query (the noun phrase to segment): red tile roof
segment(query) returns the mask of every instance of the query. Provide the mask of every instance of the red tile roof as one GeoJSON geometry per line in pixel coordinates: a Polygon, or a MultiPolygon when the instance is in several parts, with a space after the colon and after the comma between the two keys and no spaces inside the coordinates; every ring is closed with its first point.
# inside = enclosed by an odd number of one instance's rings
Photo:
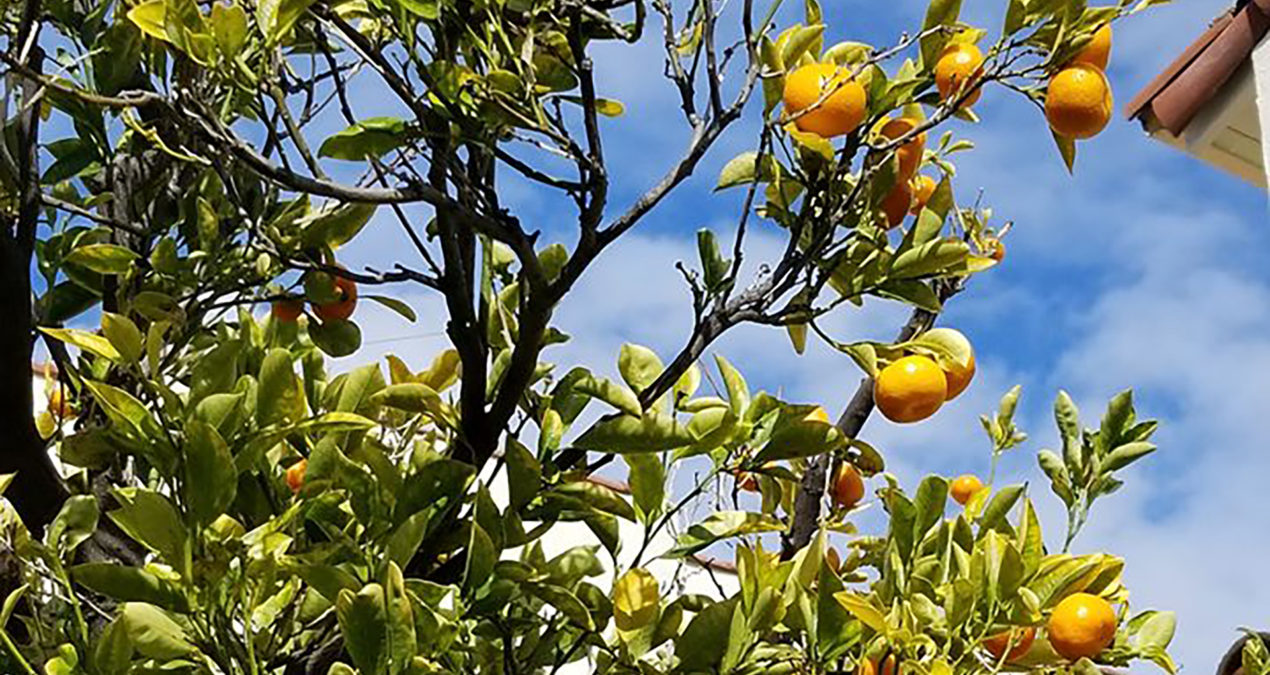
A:
{"type": "Polygon", "coordinates": [[[1251,54],[1253,50],[1270,29],[1270,0],[1241,0],[1234,8],[1216,18],[1206,31],[1153,80],[1125,107],[1126,117],[1139,119],[1146,125],[1163,127],[1176,136],[1180,135],[1195,116],[1220,90],[1251,54]]]}

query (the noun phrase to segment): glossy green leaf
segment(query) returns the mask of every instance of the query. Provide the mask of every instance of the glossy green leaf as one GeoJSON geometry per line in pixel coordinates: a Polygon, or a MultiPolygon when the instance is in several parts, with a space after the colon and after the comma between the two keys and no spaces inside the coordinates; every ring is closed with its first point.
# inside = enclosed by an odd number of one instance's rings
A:
{"type": "Polygon", "coordinates": [[[76,329],[66,329],[39,327],[40,331],[53,338],[91,353],[109,359],[118,361],[122,358],[119,352],[110,341],[99,335],[76,329]]]}
{"type": "Polygon", "coordinates": [[[372,157],[377,158],[384,155],[403,144],[406,140],[404,119],[388,117],[378,117],[363,120],[327,138],[319,148],[318,156],[346,160],[361,160],[372,157]]]}
{"type": "MultiPolygon", "coordinates": [[[[120,275],[129,271],[139,256],[131,250],[118,245],[102,243],[94,243],[79,247],[70,252],[66,257],[66,262],[82,266],[97,273],[107,275],[120,275]]],[[[139,7],[131,11],[136,11],[139,7]]]]}
{"type": "Polygon", "coordinates": [[[689,445],[695,440],[687,426],[670,416],[647,410],[641,418],[624,413],[604,417],[573,442],[575,446],[584,449],[615,452],[619,454],[662,451],[689,445]]]}
{"type": "Polygon", "coordinates": [[[236,496],[238,482],[236,465],[226,442],[212,426],[197,420],[191,420],[186,426],[184,500],[190,514],[196,522],[209,523],[226,511],[236,496]]]}
{"type": "Polygon", "coordinates": [[[119,616],[125,631],[137,652],[144,656],[156,659],[169,660],[192,654],[196,649],[180,626],[160,608],[150,604],[141,602],[129,602],[124,604],[119,616]]]}

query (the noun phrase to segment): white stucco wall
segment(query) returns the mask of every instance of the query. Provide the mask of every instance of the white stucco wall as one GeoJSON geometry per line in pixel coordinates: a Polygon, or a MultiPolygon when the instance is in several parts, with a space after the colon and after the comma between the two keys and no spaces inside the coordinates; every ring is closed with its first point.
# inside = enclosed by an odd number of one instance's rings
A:
{"type": "Polygon", "coordinates": [[[1262,165],[1266,174],[1266,182],[1270,185],[1270,34],[1267,34],[1253,51],[1252,62],[1256,92],[1256,98],[1260,130],[1260,136],[1263,160],[1262,165]]]}

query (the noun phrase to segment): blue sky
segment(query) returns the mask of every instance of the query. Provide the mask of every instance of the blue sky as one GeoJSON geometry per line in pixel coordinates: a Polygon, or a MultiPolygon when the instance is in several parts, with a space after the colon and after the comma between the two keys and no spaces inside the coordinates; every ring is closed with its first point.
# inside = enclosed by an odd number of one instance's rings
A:
{"type": "MultiPolygon", "coordinates": [[[[1035,466],[1035,450],[1056,443],[1049,409],[1057,388],[1069,389],[1092,426],[1109,396],[1126,387],[1136,388],[1140,416],[1161,418],[1160,452],[1127,472],[1128,487],[1096,505],[1092,524],[1076,543],[1076,551],[1110,550],[1125,557],[1133,607],[1175,609],[1181,617],[1174,652],[1187,672],[1209,672],[1242,625],[1270,628],[1270,584],[1261,579],[1262,560],[1270,559],[1270,535],[1255,501],[1270,470],[1270,453],[1259,423],[1270,405],[1270,269],[1262,261],[1270,241],[1266,194],[1149,139],[1118,115],[1124,103],[1226,7],[1226,0],[1184,0],[1118,23],[1109,76],[1116,92],[1117,116],[1100,138],[1081,144],[1076,176],[1068,177],[1036,108],[1006,90],[989,90],[977,106],[981,125],[953,124],[956,131],[976,141],[978,150],[961,156],[956,186],[963,200],[981,191],[1000,219],[1014,221],[1004,265],[978,277],[949,306],[940,323],[961,329],[976,345],[980,373],[968,392],[924,424],[900,427],[874,417],[862,436],[885,452],[891,470],[912,486],[925,473],[987,472],[988,448],[977,420],[1014,383],[1024,384],[1019,425],[1033,437],[1003,461],[1001,482],[1032,482],[1051,546],[1061,545],[1063,515],[1035,466]]],[[[574,338],[546,355],[564,366],[580,363],[612,375],[618,347],[628,341],[649,345],[668,359],[688,336],[691,300],[673,262],[696,260],[694,231],[708,225],[729,242],[741,195],[710,193],[723,162],[754,144],[756,109],[719,143],[691,181],[599,260],[557,312],[558,325],[574,338]]],[[[623,100],[627,115],[603,122],[614,189],[610,207],[616,213],[661,175],[683,148],[687,133],[654,38],[635,46],[605,47],[596,55],[601,95],[623,100]]],[[[817,343],[797,357],[781,330],[746,326],[716,344],[759,387],[840,412],[860,376],[847,358],[817,343]]],[[[341,364],[362,363],[390,350],[420,369],[444,346],[442,303],[413,286],[394,289],[420,311],[413,326],[367,302],[358,309],[366,346],[341,364]]],[[[846,38],[884,45],[919,23],[926,3],[870,0],[823,0],[830,43],[846,38]]],[[[388,269],[410,247],[386,211],[340,255],[347,265],[388,269]]],[[[548,238],[571,239],[572,210],[511,182],[502,195],[530,228],[542,229],[548,238]]],[[[841,339],[889,339],[908,314],[903,307],[877,302],[836,316],[828,323],[841,339]]],[[[782,239],[775,227],[758,223],[746,249],[750,272],[779,253],[782,239]]],[[[368,83],[353,100],[360,116],[401,113],[380,88],[368,83]]],[[[995,28],[1005,0],[967,3],[966,19],[995,28]]],[[[333,162],[328,168],[343,180],[357,177],[355,165],[333,162]]]]}
{"type": "MultiPolygon", "coordinates": [[[[1100,138],[1081,144],[1076,177],[1066,175],[1039,112],[1009,91],[989,91],[976,107],[981,125],[954,125],[979,146],[960,160],[957,188],[963,199],[982,189],[1000,219],[1015,220],[1004,265],[976,278],[940,320],[965,332],[976,345],[981,370],[970,391],[924,424],[899,427],[874,417],[863,437],[883,449],[893,470],[910,486],[925,473],[987,472],[988,448],[976,419],[1013,383],[1025,385],[1019,424],[1032,438],[1002,462],[1003,482],[1031,481],[1053,547],[1061,544],[1063,514],[1035,466],[1035,451],[1056,441],[1049,409],[1058,387],[1069,389],[1092,426],[1110,394],[1134,386],[1140,416],[1161,418],[1158,454],[1127,471],[1128,487],[1096,505],[1092,523],[1075,545],[1077,551],[1109,550],[1125,556],[1133,606],[1175,609],[1181,618],[1173,651],[1187,672],[1210,672],[1240,625],[1266,627],[1270,616],[1270,585],[1260,578],[1270,539],[1255,500],[1270,469],[1270,454],[1258,423],[1270,406],[1270,269],[1261,262],[1270,241],[1266,194],[1145,137],[1137,125],[1119,117],[1122,105],[1227,6],[1223,0],[1190,0],[1154,9],[1117,25],[1110,75],[1116,95],[1117,116],[1100,138]]],[[[690,298],[672,264],[696,259],[693,232],[705,225],[730,233],[740,195],[710,193],[721,163],[755,142],[752,120],[724,138],[692,180],[599,261],[557,313],[559,325],[575,339],[549,353],[548,360],[613,372],[617,350],[626,340],[650,345],[668,359],[687,336],[690,298]]],[[[657,179],[682,148],[686,133],[669,84],[662,79],[660,48],[648,39],[636,46],[606,49],[597,58],[601,94],[623,100],[628,114],[605,123],[616,210],[657,179]]],[[[781,330],[743,327],[719,342],[717,349],[743,368],[753,385],[840,411],[860,377],[848,359],[818,344],[796,357],[781,330]]],[[[846,38],[886,45],[920,20],[925,3],[824,0],[829,43],[846,38]]],[[[371,344],[357,360],[390,349],[419,367],[442,346],[443,317],[436,299],[412,294],[422,315],[414,327],[369,308],[358,310],[371,344]]],[[[888,339],[907,315],[903,308],[873,302],[830,322],[840,337],[888,339]]],[[[550,234],[569,230],[573,212],[512,185],[504,194],[528,225],[550,234]]],[[[348,262],[384,263],[403,242],[386,221],[347,249],[348,262]]],[[[782,240],[773,226],[755,227],[747,258],[752,262],[776,255],[782,240]]],[[[1004,2],[968,2],[967,18],[996,27],[1004,2]]]]}

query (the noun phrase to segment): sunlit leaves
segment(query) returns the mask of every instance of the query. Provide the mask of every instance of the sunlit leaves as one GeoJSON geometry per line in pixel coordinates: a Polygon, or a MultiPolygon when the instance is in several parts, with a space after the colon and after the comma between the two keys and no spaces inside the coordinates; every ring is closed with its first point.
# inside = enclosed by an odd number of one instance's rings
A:
{"type": "Polygon", "coordinates": [[[390,117],[378,117],[365,119],[327,138],[318,149],[319,156],[354,161],[381,157],[406,142],[406,126],[403,119],[390,117]]]}

